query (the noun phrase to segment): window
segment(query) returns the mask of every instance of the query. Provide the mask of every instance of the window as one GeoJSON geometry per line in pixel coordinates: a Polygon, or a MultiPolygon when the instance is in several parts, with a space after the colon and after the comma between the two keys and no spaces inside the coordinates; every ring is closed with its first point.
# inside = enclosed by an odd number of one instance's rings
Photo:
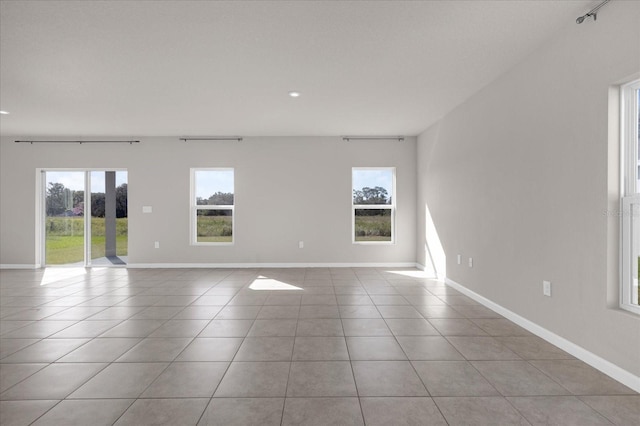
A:
{"type": "Polygon", "coordinates": [[[639,137],[640,129],[640,79],[621,86],[621,139],[623,184],[622,193],[622,277],[621,308],[640,313],[640,297],[639,293],[640,263],[640,141],[639,137]]]}
{"type": "Polygon", "coordinates": [[[352,168],[352,239],[353,243],[393,243],[395,239],[395,168],[352,168]]]}
{"type": "Polygon", "coordinates": [[[197,245],[210,245],[233,244],[234,226],[233,216],[234,212],[234,169],[191,169],[191,243],[197,245]]]}

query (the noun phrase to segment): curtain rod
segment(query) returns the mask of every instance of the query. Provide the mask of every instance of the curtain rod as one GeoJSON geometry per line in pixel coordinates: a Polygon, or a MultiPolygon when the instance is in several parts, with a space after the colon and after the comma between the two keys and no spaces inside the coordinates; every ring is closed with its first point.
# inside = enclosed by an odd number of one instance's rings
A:
{"type": "Polygon", "coordinates": [[[585,14],[581,16],[576,19],[576,23],[579,24],[583,23],[587,18],[592,17],[595,22],[597,19],[597,14],[600,8],[601,8],[605,5],[611,1],[612,0],[604,0],[604,1],[595,7],[585,14]]]}
{"type": "Polygon", "coordinates": [[[178,139],[186,142],[191,141],[239,141],[237,142],[243,141],[243,138],[238,136],[223,136],[219,137],[182,137],[178,139]]]}
{"type": "Polygon", "coordinates": [[[343,141],[360,140],[391,140],[404,141],[406,137],[402,136],[344,136],[342,137],[343,141]]]}
{"type": "Polygon", "coordinates": [[[15,143],[31,143],[29,144],[38,143],[76,143],[80,144],[101,143],[126,143],[131,144],[136,143],[140,143],[140,140],[89,140],[85,141],[79,140],[16,140],[15,143]]]}

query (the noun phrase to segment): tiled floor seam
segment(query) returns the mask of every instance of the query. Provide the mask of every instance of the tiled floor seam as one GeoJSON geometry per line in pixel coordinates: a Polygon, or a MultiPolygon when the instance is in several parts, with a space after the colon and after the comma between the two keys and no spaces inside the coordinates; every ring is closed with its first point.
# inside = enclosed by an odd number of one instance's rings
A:
{"type": "MultiPolygon", "coordinates": [[[[353,380],[356,392],[356,395],[358,399],[358,403],[363,422],[366,426],[366,421],[360,395],[358,384],[356,380],[355,373],[353,365],[353,361],[349,350],[349,346],[346,342],[346,334],[344,329],[344,325],[340,317],[340,321],[345,341],[346,348],[353,380]]],[[[339,316],[341,317],[340,311],[339,316]]],[[[335,292],[335,285],[334,290],[335,292]]]]}

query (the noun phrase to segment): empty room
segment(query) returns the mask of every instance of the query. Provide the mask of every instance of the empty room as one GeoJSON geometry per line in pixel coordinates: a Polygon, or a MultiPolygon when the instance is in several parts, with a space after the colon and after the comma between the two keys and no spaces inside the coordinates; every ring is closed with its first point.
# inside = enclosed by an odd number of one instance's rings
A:
{"type": "Polygon", "coordinates": [[[0,425],[321,425],[577,425],[640,426],[640,2],[622,0],[524,1],[34,1],[0,0],[0,425]]]}

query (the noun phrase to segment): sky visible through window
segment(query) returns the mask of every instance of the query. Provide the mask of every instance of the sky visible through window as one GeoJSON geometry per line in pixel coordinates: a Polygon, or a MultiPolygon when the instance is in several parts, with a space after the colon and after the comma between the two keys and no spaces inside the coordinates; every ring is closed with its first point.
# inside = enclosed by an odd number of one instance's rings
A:
{"type": "Polygon", "coordinates": [[[377,169],[373,170],[361,169],[353,169],[353,190],[360,190],[365,187],[373,188],[376,187],[381,187],[385,189],[390,196],[393,194],[393,171],[389,169],[377,169]]]}
{"type": "Polygon", "coordinates": [[[218,192],[227,193],[234,193],[234,170],[200,170],[195,172],[195,184],[196,196],[205,199],[218,192]]]}
{"type": "MultiPolygon", "coordinates": [[[[64,187],[75,191],[84,190],[84,171],[47,171],[46,175],[47,187],[50,182],[57,183],[62,183],[64,187]]],[[[105,193],[105,175],[104,171],[99,172],[91,172],[91,193],[105,193]]],[[[116,187],[124,183],[127,183],[127,177],[128,173],[125,171],[116,171],[116,187]]]]}

